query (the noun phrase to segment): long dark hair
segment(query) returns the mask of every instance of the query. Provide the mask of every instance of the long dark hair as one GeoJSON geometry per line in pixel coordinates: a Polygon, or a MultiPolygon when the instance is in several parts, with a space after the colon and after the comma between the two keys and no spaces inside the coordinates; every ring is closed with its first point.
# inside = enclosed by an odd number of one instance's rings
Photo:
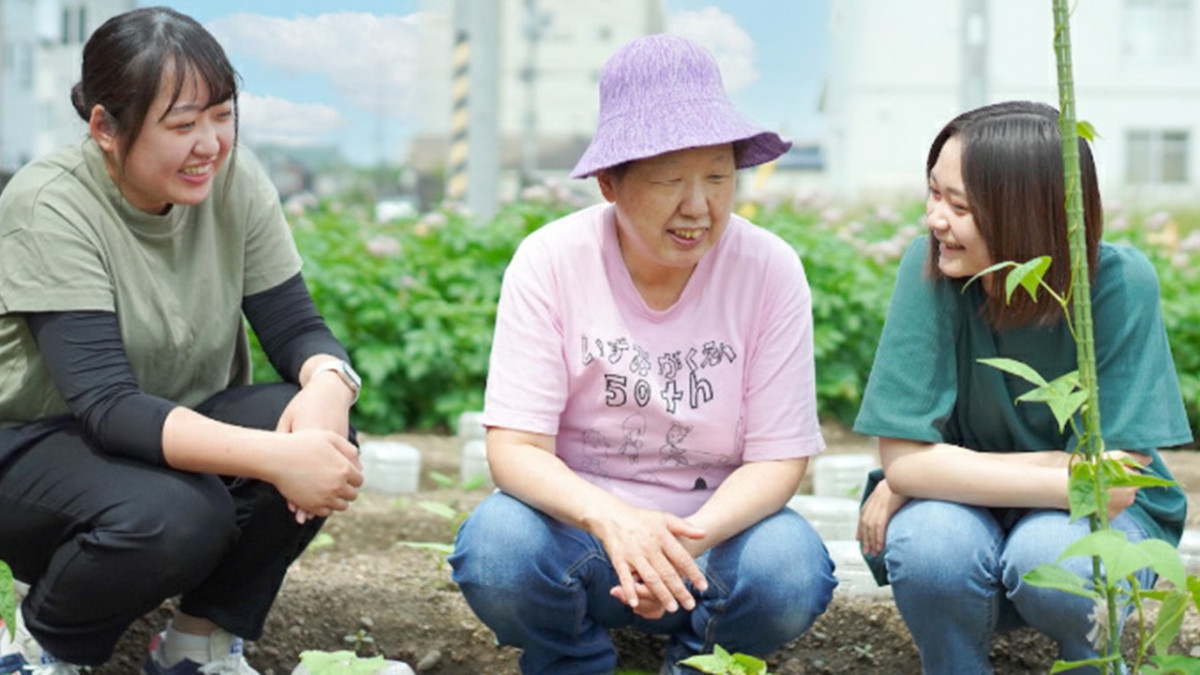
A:
{"type": "MultiPolygon", "coordinates": [[[[947,140],[955,136],[961,140],[964,188],[974,221],[995,262],[1010,261],[1019,263],[1047,254],[1053,261],[1043,280],[1061,296],[1070,286],[1070,269],[1061,140],[1056,109],[1046,104],[1026,101],[1012,101],[989,105],[963,113],[947,124],[933,141],[925,170],[928,178],[947,140]]],[[[1061,307],[1045,298],[1035,303],[1026,293],[1016,293],[1007,305],[1003,292],[988,294],[983,313],[994,328],[1051,321],[1061,315],[1061,307]]],[[[1103,215],[1094,162],[1088,142],[1080,137],[1079,144],[1083,205],[1089,266],[1094,275],[1103,223],[1103,215]]],[[[928,270],[939,279],[937,242],[931,238],[928,270]]]]}
{"type": "Polygon", "coordinates": [[[123,156],[127,156],[137,139],[150,107],[158,94],[164,71],[169,66],[173,69],[174,83],[170,109],[178,99],[187,77],[194,77],[206,85],[210,95],[208,107],[232,100],[236,108],[239,77],[219,43],[196,20],[167,7],[149,7],[130,11],[110,18],[93,33],[84,47],[81,79],[71,90],[71,100],[78,114],[87,122],[95,105],[103,107],[118,139],[123,156]]]}

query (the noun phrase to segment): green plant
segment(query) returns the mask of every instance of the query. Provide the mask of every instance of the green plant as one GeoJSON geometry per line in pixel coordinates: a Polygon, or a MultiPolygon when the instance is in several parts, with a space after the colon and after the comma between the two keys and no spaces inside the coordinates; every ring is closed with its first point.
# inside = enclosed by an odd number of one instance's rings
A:
{"type": "Polygon", "coordinates": [[[1007,268],[1006,291],[1008,298],[1021,287],[1036,300],[1040,288],[1060,305],[1077,348],[1078,370],[1048,382],[1025,364],[1008,359],[990,359],[983,362],[1029,381],[1036,387],[1017,400],[1048,404],[1061,429],[1069,423],[1079,441],[1076,451],[1081,459],[1071,464],[1068,494],[1071,520],[1089,517],[1092,533],[1068,546],[1059,560],[1081,555],[1092,558],[1092,579],[1084,579],[1052,563],[1039,566],[1024,576],[1029,583],[1089,598],[1095,605],[1094,617],[1099,654],[1098,658],[1053,664],[1052,673],[1084,666],[1096,666],[1106,673],[1126,672],[1120,648],[1120,618],[1123,606],[1131,603],[1137,612],[1138,644],[1132,672],[1200,672],[1200,659],[1168,655],[1167,651],[1178,632],[1189,601],[1200,608],[1200,579],[1186,576],[1177,551],[1166,542],[1151,539],[1132,544],[1123,533],[1109,528],[1107,510],[1110,488],[1165,486],[1170,482],[1128,471],[1126,464],[1106,455],[1101,425],[1078,148],[1078,136],[1093,137],[1090,125],[1076,122],[1067,0],[1052,0],[1060,100],[1060,116],[1070,248],[1071,284],[1066,297],[1059,296],[1041,280],[1051,261],[1046,256],[1022,263],[1001,262],[976,276],[1007,268]],[[1171,590],[1142,589],[1134,573],[1147,567],[1172,584],[1171,590]],[[1153,629],[1147,629],[1143,610],[1146,599],[1159,602],[1159,617],[1153,629]],[[1141,666],[1148,660],[1151,665],[1144,671],[1141,666]],[[1156,653],[1146,659],[1151,647],[1156,653]]]}
{"type": "Polygon", "coordinates": [[[740,653],[731,654],[719,645],[714,645],[714,650],[712,654],[693,656],[680,662],[682,664],[711,675],[769,675],[764,661],[752,656],[740,653]]]}
{"type": "Polygon", "coordinates": [[[16,624],[16,597],[14,579],[11,569],[6,563],[0,560],[0,616],[11,640],[14,636],[16,624]]]}
{"type": "Polygon", "coordinates": [[[329,652],[314,650],[310,650],[300,653],[301,664],[310,675],[372,675],[387,666],[386,660],[382,656],[368,657],[360,657],[350,651],[341,651],[329,652]]]}

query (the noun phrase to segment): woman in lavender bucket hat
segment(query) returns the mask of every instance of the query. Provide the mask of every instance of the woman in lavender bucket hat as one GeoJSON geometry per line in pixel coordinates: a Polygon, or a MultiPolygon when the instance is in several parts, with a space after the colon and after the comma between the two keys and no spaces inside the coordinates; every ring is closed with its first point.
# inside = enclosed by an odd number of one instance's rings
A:
{"type": "Polygon", "coordinates": [[[764,657],[799,635],[825,610],[836,584],[831,560],[814,528],[785,504],[795,492],[810,457],[824,449],[816,414],[810,294],[800,259],[782,239],[732,214],[737,169],[774,160],[791,144],[743,119],[728,101],[715,60],[704,48],[679,37],[655,34],[629,42],[608,61],[601,77],[599,129],[571,175],[596,178],[605,202],[546,225],[524,240],[506,272],[497,315],[484,411],[490,467],[499,490],[476,508],[461,527],[451,563],[464,597],[502,643],[522,648],[522,673],[612,673],[618,658],[607,630],[626,626],[669,636],[663,673],[692,672],[678,662],[719,646],[764,657]]]}

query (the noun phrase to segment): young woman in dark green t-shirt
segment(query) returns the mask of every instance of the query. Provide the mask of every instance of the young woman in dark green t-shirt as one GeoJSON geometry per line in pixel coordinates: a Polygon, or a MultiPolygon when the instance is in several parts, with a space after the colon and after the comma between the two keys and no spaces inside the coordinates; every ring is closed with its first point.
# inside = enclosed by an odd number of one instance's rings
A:
{"type": "MultiPolygon", "coordinates": [[[[1093,659],[1091,600],[1025,584],[1021,575],[1041,563],[1053,563],[1072,541],[1088,533],[1087,521],[1069,522],[1067,497],[1069,452],[1077,444],[1069,426],[1062,431],[1045,405],[1013,402],[1032,387],[1024,381],[978,362],[982,358],[1007,357],[1027,363],[1049,380],[1076,369],[1075,346],[1058,304],[1018,293],[1006,304],[1002,276],[990,275],[964,288],[966,281],[999,260],[1021,262],[1046,254],[1054,259],[1044,279],[1061,296],[1068,289],[1070,274],[1058,114],[1050,105],[1009,101],[970,111],[952,120],[936,137],[927,160],[929,236],[914,243],[903,259],[887,319],[855,429],[878,437],[884,476],[863,503],[858,535],[869,561],[884,564],[898,606],[916,642],[925,673],[990,673],[990,641],[996,631],[1031,625],[1056,640],[1064,660],[1093,659]]],[[[1102,214],[1093,160],[1086,140],[1079,140],[1103,431],[1111,455],[1130,457],[1155,475],[1171,478],[1156,449],[1191,440],[1159,308],[1157,278],[1147,259],[1133,248],[1100,243],[1102,214]]],[[[1112,525],[1135,541],[1153,536],[1178,544],[1187,505],[1179,488],[1131,489],[1112,490],[1109,512],[1112,525]]],[[[1069,568],[1090,577],[1091,559],[1068,559],[1069,568]]],[[[1144,569],[1139,582],[1150,586],[1154,575],[1144,569]]]]}

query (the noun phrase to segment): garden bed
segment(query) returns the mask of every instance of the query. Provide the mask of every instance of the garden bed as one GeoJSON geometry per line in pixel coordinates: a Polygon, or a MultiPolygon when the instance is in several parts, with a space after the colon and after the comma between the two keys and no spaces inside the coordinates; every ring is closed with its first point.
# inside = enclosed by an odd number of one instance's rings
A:
{"type": "MultiPolygon", "coordinates": [[[[493,636],[474,616],[449,579],[449,571],[440,554],[408,546],[404,542],[451,541],[453,522],[422,507],[420,502],[437,502],[463,514],[487,495],[487,491],[444,486],[430,477],[430,470],[457,478],[461,443],[452,437],[403,435],[394,438],[420,448],[423,463],[420,492],[402,497],[367,492],[345,513],[333,518],[325,528],[326,544],[309,550],[293,567],[268,622],[264,638],[246,648],[251,663],[266,675],[287,675],[298,662],[300,652],[307,649],[337,650],[358,648],[363,656],[380,653],[440,675],[504,675],[517,673],[517,650],[496,647],[493,636]]],[[[825,673],[919,673],[917,653],[893,603],[887,599],[870,599],[838,593],[829,609],[806,634],[770,657],[771,672],[786,675],[825,673]]],[[[992,653],[997,673],[1046,673],[1054,656],[1051,642],[1029,630],[1000,636],[992,653]]],[[[162,626],[170,612],[166,606],[135,624],[122,640],[111,663],[94,671],[95,675],[126,675],[136,671],[151,633],[162,626]]],[[[1166,452],[1168,464],[1189,491],[1190,527],[1200,523],[1200,452],[1166,452]]],[[[622,658],[622,667],[657,672],[661,657],[657,639],[623,632],[616,639],[622,658]]],[[[873,445],[865,439],[832,428],[826,432],[831,452],[873,452],[873,445]]],[[[1186,624],[1180,646],[1185,653],[1200,645],[1200,622],[1192,612],[1186,624]]]]}

